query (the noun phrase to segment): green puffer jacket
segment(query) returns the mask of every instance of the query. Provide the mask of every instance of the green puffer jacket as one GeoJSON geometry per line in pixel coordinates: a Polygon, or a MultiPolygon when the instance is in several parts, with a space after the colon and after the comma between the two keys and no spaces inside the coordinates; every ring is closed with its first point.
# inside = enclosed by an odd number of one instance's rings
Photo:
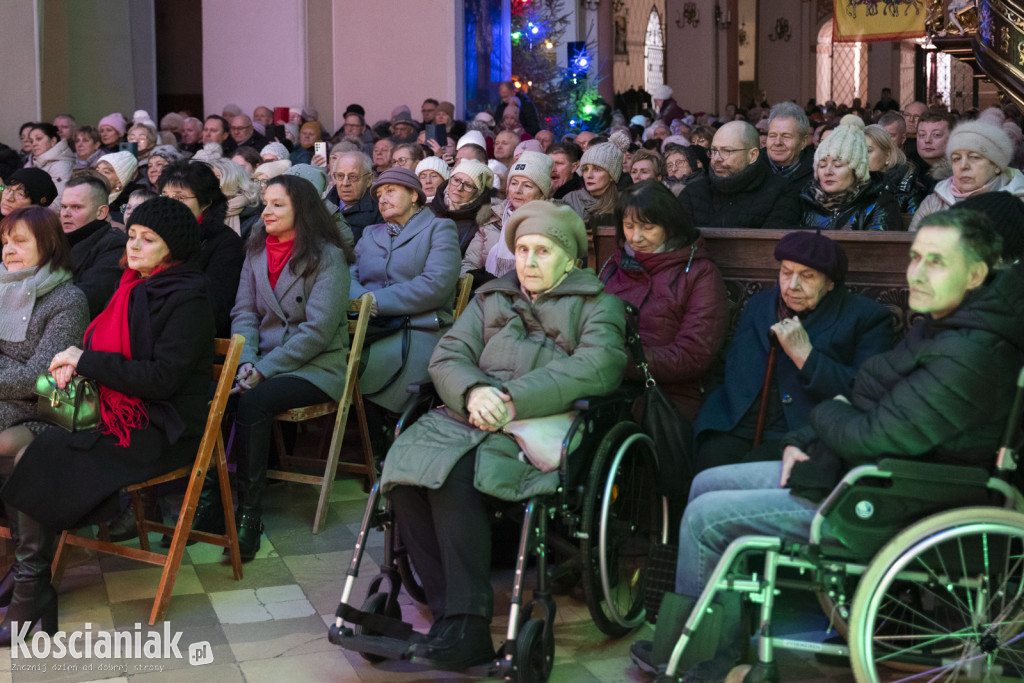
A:
{"type": "Polygon", "coordinates": [[[395,485],[414,485],[438,489],[461,457],[476,447],[476,489],[504,500],[518,500],[554,491],[558,485],[558,472],[544,473],[518,458],[519,449],[510,435],[481,431],[468,423],[464,405],[470,388],[481,385],[496,386],[511,395],[518,419],[548,416],[570,410],[574,401],[582,397],[606,394],[620,386],[627,360],[624,344],[624,311],[621,299],[603,292],[603,286],[591,270],[574,270],[557,286],[532,302],[522,293],[515,271],[481,286],[465,312],[435,348],[429,366],[430,375],[445,406],[423,416],[396,440],[384,463],[382,485],[385,492],[395,485]]]}

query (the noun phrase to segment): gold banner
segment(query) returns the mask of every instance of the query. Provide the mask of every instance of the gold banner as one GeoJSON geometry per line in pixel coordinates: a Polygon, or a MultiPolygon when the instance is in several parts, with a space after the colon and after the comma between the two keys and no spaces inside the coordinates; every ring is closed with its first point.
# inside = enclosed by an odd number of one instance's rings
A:
{"type": "Polygon", "coordinates": [[[923,0],[834,0],[833,42],[858,42],[909,39],[919,38],[925,36],[925,24],[926,12],[923,0]]]}

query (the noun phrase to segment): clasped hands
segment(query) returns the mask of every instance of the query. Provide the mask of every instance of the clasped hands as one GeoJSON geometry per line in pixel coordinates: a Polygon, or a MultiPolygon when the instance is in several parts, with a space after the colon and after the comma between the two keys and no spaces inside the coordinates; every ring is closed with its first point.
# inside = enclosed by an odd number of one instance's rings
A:
{"type": "Polygon", "coordinates": [[[253,388],[265,379],[263,375],[256,369],[252,363],[245,363],[239,366],[235,379],[235,383],[230,393],[234,394],[241,393],[253,388]]]}
{"type": "Polygon", "coordinates": [[[77,366],[83,352],[79,347],[72,346],[54,356],[48,369],[52,374],[57,385],[61,389],[65,388],[68,383],[75,374],[77,366]]]}
{"type": "Polygon", "coordinates": [[[486,386],[477,386],[470,391],[466,403],[466,410],[471,424],[484,431],[497,431],[501,429],[514,419],[516,412],[510,395],[505,393],[494,387],[486,386]]]}

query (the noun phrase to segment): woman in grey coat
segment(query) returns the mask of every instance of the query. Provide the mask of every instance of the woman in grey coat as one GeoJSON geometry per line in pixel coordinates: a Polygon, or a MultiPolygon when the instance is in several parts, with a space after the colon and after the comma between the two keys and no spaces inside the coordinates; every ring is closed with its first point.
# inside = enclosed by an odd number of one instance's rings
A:
{"type": "MultiPolygon", "coordinates": [[[[385,223],[368,226],[356,246],[356,261],[351,267],[352,299],[369,292],[374,297],[373,312],[377,326],[385,324],[384,319],[408,319],[408,326],[372,343],[364,354],[365,368],[360,379],[360,388],[364,398],[385,411],[397,414],[409,398],[407,385],[427,379],[427,365],[434,347],[446,329],[452,324],[455,293],[462,259],[455,223],[449,219],[436,217],[425,205],[425,197],[418,179],[411,170],[395,166],[383,172],[369,190],[376,199],[385,223]]],[[[391,416],[377,410],[373,434],[378,454],[383,450],[379,438],[391,416]]]]}
{"type": "MultiPolygon", "coordinates": [[[[239,508],[237,518],[240,555],[251,560],[259,548],[262,529],[261,513],[273,417],[288,409],[338,400],[343,392],[348,343],[347,304],[349,296],[349,272],[339,231],[310,182],[296,176],[279,176],[268,182],[262,219],[249,238],[235,305],[231,313],[231,333],[243,335],[245,342],[233,392],[237,394],[235,422],[239,508]]],[[[215,477],[208,477],[193,528],[223,533],[223,519],[215,477]]]]}

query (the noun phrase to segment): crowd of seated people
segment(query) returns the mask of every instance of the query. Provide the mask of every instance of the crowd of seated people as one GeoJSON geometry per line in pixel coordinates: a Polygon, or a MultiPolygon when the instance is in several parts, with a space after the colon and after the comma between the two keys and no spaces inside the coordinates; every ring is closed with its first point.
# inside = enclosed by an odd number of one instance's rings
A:
{"type": "MultiPolygon", "coordinates": [[[[384,481],[436,625],[412,655],[444,669],[465,668],[492,658],[489,499],[519,500],[554,486],[551,476],[510,453],[512,441],[494,434],[512,420],[564,413],[575,399],[644,378],[624,348],[627,317],[637,331],[651,375],[696,433],[691,455],[698,478],[681,497],[680,556],[674,601],[691,604],[728,541],[745,532],[803,536],[817,500],[842,471],[879,453],[953,461],[990,451],[1005,415],[1007,386],[1024,350],[1020,281],[1004,264],[1024,256],[1024,186],[1020,126],[998,108],[961,117],[913,102],[902,111],[799,106],[791,102],[710,116],[690,113],[661,85],[650,109],[628,120],[616,111],[608,128],[554,136],[527,95],[504,83],[495,109],[461,119],[451,102],[425,101],[419,122],[404,105],[371,127],[362,106],[349,105],[336,132],[306,106],[277,121],[273,110],[167,113],[158,129],[146,112],[106,115],[93,128],[65,115],[23,126],[19,149],[0,147],[0,480],[18,559],[0,583],[0,607],[10,605],[0,642],[9,642],[12,617],[56,630],[56,599],[48,573],[58,531],[109,518],[114,539],[134,534],[134,513],[119,506],[119,489],[191,461],[205,418],[213,337],[240,333],[246,341],[228,410],[234,418],[238,539],[243,560],[259,551],[272,419],[283,410],[336,400],[344,389],[348,301],[369,294],[373,318],[361,361],[360,387],[384,481]],[[847,254],[822,231],[900,231],[916,231],[908,269],[909,307],[923,316],[902,341],[894,339],[891,311],[846,287],[847,254]],[[779,284],[749,298],[731,335],[725,284],[700,228],[786,229],[774,248],[779,284]],[[99,384],[102,422],[97,429],[70,433],[35,414],[34,379],[47,372],[61,388],[79,374],[99,384]],[[394,427],[412,384],[430,378],[445,403],[394,441],[394,427]],[[942,406],[902,401],[903,386],[934,381],[942,406]],[[458,322],[453,314],[458,277],[471,273],[475,296],[458,322]],[[601,228],[614,230],[616,247],[604,263],[592,262],[601,228]],[[444,125],[447,144],[422,135],[427,123],[444,125]],[[736,508],[767,514],[725,515],[736,508]]],[[[740,624],[727,622],[714,660],[700,665],[691,680],[723,681],[738,655],[740,624]]],[[[211,475],[202,493],[193,528],[223,533],[219,485],[211,475]]],[[[667,658],[666,648],[638,642],[632,657],[643,669],[657,672],[667,658]]]]}

